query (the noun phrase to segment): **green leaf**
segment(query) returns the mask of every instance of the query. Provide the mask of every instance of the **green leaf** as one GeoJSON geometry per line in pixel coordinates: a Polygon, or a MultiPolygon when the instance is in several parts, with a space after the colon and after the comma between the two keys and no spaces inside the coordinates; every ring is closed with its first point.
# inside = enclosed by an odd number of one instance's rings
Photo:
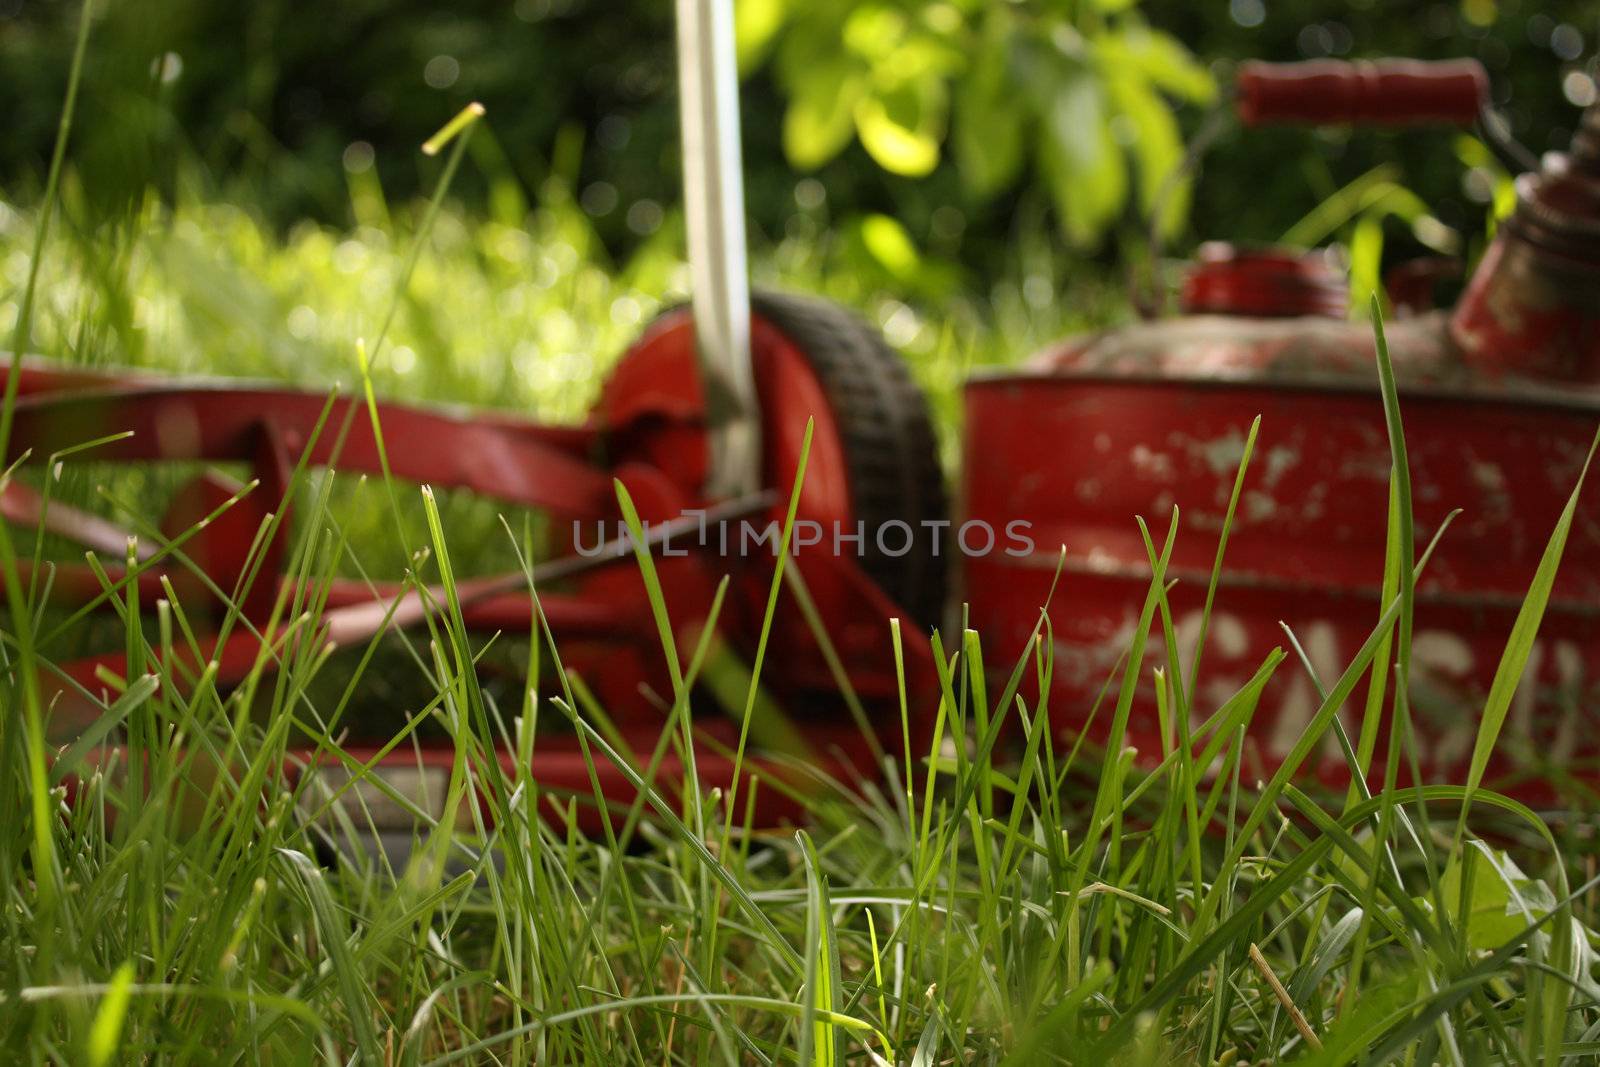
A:
{"type": "Polygon", "coordinates": [[[1278,243],[1304,248],[1314,247],[1381,199],[1384,189],[1397,187],[1394,180],[1399,170],[1392,164],[1386,163],[1373,168],[1325,198],[1310,212],[1284,233],[1278,243]]]}
{"type": "Polygon", "coordinates": [[[1128,63],[1164,92],[1189,102],[1203,105],[1212,103],[1217,98],[1217,84],[1210,71],[1182,44],[1169,35],[1140,25],[1097,43],[1100,48],[1113,47],[1123,52],[1128,63]]]}
{"type": "Polygon", "coordinates": [[[1114,107],[1128,126],[1131,137],[1130,147],[1138,165],[1138,187],[1140,207],[1147,216],[1160,215],[1156,222],[1162,234],[1169,237],[1177,232],[1187,214],[1190,182],[1172,180],[1184,157],[1183,141],[1173,112],[1146,79],[1125,71],[1107,71],[1106,83],[1114,107]]]}
{"type": "Polygon", "coordinates": [[[854,112],[856,130],[864,147],[879,165],[892,173],[910,177],[921,177],[931,172],[938,163],[948,114],[948,99],[945,84],[936,76],[929,76],[892,89],[877,88],[857,101],[854,112]]]}
{"type": "Polygon", "coordinates": [[[783,124],[784,151],[791,164],[804,171],[817,168],[837,155],[849,142],[854,133],[853,108],[869,83],[869,68],[857,57],[841,50],[837,25],[797,16],[783,30],[774,63],[776,76],[789,101],[783,124]]]}
{"type": "Polygon", "coordinates": [[[889,59],[901,45],[905,37],[907,28],[906,17],[899,11],[883,4],[871,4],[858,7],[846,18],[841,29],[842,42],[848,50],[870,61],[881,61],[889,59]]]}
{"type": "Polygon", "coordinates": [[[757,69],[765,59],[787,15],[785,0],[735,0],[735,43],[738,68],[741,75],[746,75],[757,69]]]}
{"type": "Polygon", "coordinates": [[[831,66],[814,68],[797,84],[791,86],[791,99],[784,116],[783,133],[784,152],[792,165],[801,170],[812,170],[831,160],[848,144],[854,131],[854,107],[866,89],[865,72],[853,71],[836,62],[831,66]]]}
{"type": "Polygon", "coordinates": [[[1329,1067],[1359,1062],[1361,1054],[1393,1026],[1395,1016],[1410,1007],[1417,1000],[1417,981],[1415,976],[1408,974],[1401,978],[1362,989],[1361,994],[1342,1018],[1338,1018],[1322,1035],[1323,1049],[1294,1060],[1298,1067],[1329,1067]]]}
{"type": "Polygon", "coordinates": [[[1318,943],[1315,951],[1309,961],[1296,972],[1289,986],[1291,1000],[1302,1003],[1311,997],[1315,989],[1339,961],[1359,928],[1363,915],[1361,908],[1353,908],[1344,915],[1318,943]]]}
{"type": "Polygon", "coordinates": [[[1039,104],[1044,118],[1041,161],[1064,233],[1076,245],[1092,244],[1121,210],[1127,198],[1126,162],[1111,133],[1102,86],[1089,70],[1077,65],[1072,69],[1056,71],[1056,77],[1040,79],[1035,92],[1043,94],[1039,104]]]}
{"type": "Polygon", "coordinates": [[[383,1058],[370,1003],[371,987],[365,975],[359,968],[349,943],[350,930],[344,914],[335,902],[321,870],[305,853],[280,846],[275,852],[285,865],[298,876],[301,889],[315,919],[319,941],[339,989],[344,1010],[350,1022],[359,1059],[365,1062],[378,1062],[383,1058]]]}
{"type": "Polygon", "coordinates": [[[76,770],[85,757],[104,741],[108,735],[122,723],[132,711],[141,706],[156,692],[160,683],[159,676],[146,674],[134,680],[112,705],[77,736],[73,742],[57,756],[50,769],[50,783],[55,786],[76,770]]]}
{"type": "Polygon", "coordinates": [[[802,830],[794,835],[800,846],[806,874],[807,902],[806,986],[802,1017],[800,1061],[816,1067],[835,1067],[841,1061],[839,1028],[834,1021],[843,1010],[841,968],[836,931],[834,927],[826,877],[822,872],[817,852],[808,834],[802,830]]]}
{"type": "Polygon", "coordinates": [[[1382,299],[1381,278],[1381,266],[1384,237],[1380,216],[1362,215],[1353,228],[1349,244],[1350,268],[1350,291],[1354,307],[1366,308],[1368,296],[1382,299]]]}
{"type": "Polygon", "coordinates": [[[887,270],[898,278],[908,279],[914,277],[918,268],[920,258],[916,248],[905,228],[896,219],[880,214],[873,214],[865,217],[860,224],[860,231],[863,243],[872,256],[887,270]]]}
{"type": "MultiPolygon", "coordinates": [[[[1024,157],[1024,109],[1017,107],[1016,92],[1008,67],[1009,30],[987,31],[968,76],[958,84],[952,138],[953,150],[962,180],[973,197],[988,198],[1014,182],[1024,157]]],[[[990,25],[1000,27],[999,19],[992,19],[990,25]]]]}
{"type": "Polygon", "coordinates": [[[88,1062],[94,1067],[100,1067],[111,1062],[117,1050],[130,999],[134,973],[132,963],[124,961],[115,971],[92,1021],[87,1040],[88,1062]]]}
{"type": "Polygon", "coordinates": [[[1549,914],[1558,904],[1554,894],[1545,882],[1528,877],[1505,852],[1489,849],[1475,841],[1471,846],[1476,853],[1466,863],[1468,852],[1458,852],[1451,858],[1440,884],[1445,900],[1452,902],[1462,899],[1463,866],[1471,867],[1470,913],[1456,920],[1465,933],[1469,947],[1478,950],[1493,950],[1518,936],[1532,923],[1549,914]]]}

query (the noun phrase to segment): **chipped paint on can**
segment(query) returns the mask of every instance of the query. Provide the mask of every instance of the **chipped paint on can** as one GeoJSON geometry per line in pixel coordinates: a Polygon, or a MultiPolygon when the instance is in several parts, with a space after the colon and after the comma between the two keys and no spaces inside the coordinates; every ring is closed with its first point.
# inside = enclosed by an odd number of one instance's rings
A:
{"type": "MultiPolygon", "coordinates": [[[[1390,455],[1382,404],[1376,387],[1057,372],[980,378],[967,385],[965,475],[968,517],[996,524],[1027,520],[1038,551],[1029,559],[993,555],[966,561],[971,620],[999,665],[1009,671],[1039,616],[1063,544],[1069,563],[1049,612],[1055,639],[1051,719],[1066,734],[1079,730],[1133,634],[1150,581],[1150,561],[1133,516],[1142,515],[1158,535],[1176,505],[1181,524],[1168,572],[1180,664],[1188,666],[1237,465],[1253,418],[1263,419],[1230,539],[1194,706],[1197,723],[1248,682],[1274,647],[1289,647],[1279,621],[1291,625],[1321,677],[1337,677],[1377,624],[1384,559],[1390,455]]],[[[1480,706],[1527,587],[1600,421],[1600,401],[1533,389],[1515,392],[1411,386],[1402,395],[1420,548],[1455,508],[1463,508],[1419,582],[1411,692],[1427,773],[1444,773],[1465,760],[1480,706]]],[[[1600,692],[1600,494],[1582,497],[1536,653],[1508,726],[1501,771],[1534,754],[1561,751],[1598,756],[1600,692]]],[[[1265,688],[1251,734],[1251,750],[1267,769],[1293,746],[1320,702],[1306,671],[1291,658],[1265,688]]],[[[1144,671],[1128,740],[1147,755],[1160,752],[1152,680],[1144,671]]],[[[1321,753],[1320,772],[1335,780],[1343,773],[1343,758],[1332,748],[1321,753]]],[[[1160,625],[1152,627],[1146,665],[1167,662],[1160,625]]],[[[1353,732],[1359,706],[1344,711],[1353,732]]]]}

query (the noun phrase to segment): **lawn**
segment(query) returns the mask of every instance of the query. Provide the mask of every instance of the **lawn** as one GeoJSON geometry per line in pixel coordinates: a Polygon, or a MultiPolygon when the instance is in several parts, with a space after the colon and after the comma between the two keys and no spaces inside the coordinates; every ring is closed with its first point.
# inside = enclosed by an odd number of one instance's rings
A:
{"type": "MultiPolygon", "coordinates": [[[[1043,703],[1017,696],[1022,677],[1052,669],[1048,640],[1008,671],[981,670],[983,635],[961,630],[900,635],[939,650],[939,723],[928,751],[891,751],[858,782],[830,783],[796,765],[804,826],[750,827],[747,796],[656,779],[663,752],[690,762],[716,709],[695,685],[705,646],[663,649],[686,663],[655,753],[622,751],[551,642],[490,640],[461,624],[451,574],[516,564],[519,546],[486,503],[378,478],[364,487],[335,472],[298,483],[290,566],[305,576],[381,574],[445,586],[447,603],[427,625],[331,662],[307,644],[260,663],[234,688],[179,676],[165,652],[191,638],[178,603],[142,624],[128,587],[110,584],[102,618],[57,614],[17,570],[36,550],[66,559],[64,546],[19,527],[0,532],[7,605],[0,746],[0,924],[0,1048],[25,1063],[1158,1063],[1582,1064],[1600,1057],[1595,847],[1583,797],[1558,816],[1534,812],[1478,783],[1401,786],[1414,753],[1402,687],[1366,686],[1367,671],[1407,678],[1415,573],[1392,563],[1390,603],[1358,657],[1335,679],[1287,765],[1264,782],[1247,769],[1242,739],[1257,708],[1255,682],[1218,707],[1194,707],[1194,664],[1146,656],[1145,633],[1170,625],[1162,568],[1171,536],[1217,539],[1150,515],[1152,574],[1142,624],[1097,706],[1111,741],[1094,745],[1051,729],[1043,703]],[[363,773],[343,731],[357,711],[403,751],[423,729],[448,739],[451,760],[426,806],[380,783],[336,803],[325,776],[296,775],[289,751],[310,742],[327,768],[363,773]],[[103,679],[108,705],[88,741],[55,748],[37,679],[88,643],[108,639],[152,672],[103,679]],[[527,773],[528,757],[553,729],[579,735],[591,766],[620,766],[639,796],[584,833],[595,797],[551,794],[527,773]],[[1397,723],[1380,789],[1328,793],[1293,774],[1330,733],[1345,741],[1344,705],[1353,727],[1397,723]],[[1121,743],[1137,682],[1152,677],[1196,732],[1137,762],[1121,743]],[[403,863],[367,849],[369,805],[409,809],[418,827],[403,863]],[[521,662],[535,689],[491,685],[473,666],[486,654],[521,662]]],[[[357,226],[277,229],[242,206],[191,195],[134,204],[118,225],[80,228],[76,171],[29,204],[0,204],[0,325],[25,348],[69,363],[275,379],[321,388],[372,386],[380,395],[581,418],[611,361],[685,285],[678,235],[669,225],[622,262],[610,261],[569,188],[548,183],[532,205],[507,188],[498,215],[454,205],[442,175],[435,200],[390,204],[359,159],[346,169],[357,226]]],[[[1052,260],[1023,250],[1016,274],[935,306],[903,301],[832,272],[825,207],[813,206],[813,226],[760,248],[757,280],[834,295],[881,324],[932,397],[952,459],[957,385],[973,367],[1016,360],[1049,339],[1121,316],[1111,281],[1075,276],[1075,302],[1026,297],[1062,284],[1052,260]]],[[[40,487],[147,531],[172,483],[72,457],[40,487]]],[[[1506,680],[1480,709],[1474,763],[1492,752],[1567,533],[1559,526],[1501,667],[1506,680]]],[[[1402,462],[1388,528],[1393,560],[1418,559],[1402,462]]],[[[281,605],[276,622],[316,629],[316,601],[281,605]]],[[[1264,662],[1262,672],[1306,670],[1292,647],[1264,662]]],[[[1398,458],[1404,403],[1383,383],[1398,458]]]]}

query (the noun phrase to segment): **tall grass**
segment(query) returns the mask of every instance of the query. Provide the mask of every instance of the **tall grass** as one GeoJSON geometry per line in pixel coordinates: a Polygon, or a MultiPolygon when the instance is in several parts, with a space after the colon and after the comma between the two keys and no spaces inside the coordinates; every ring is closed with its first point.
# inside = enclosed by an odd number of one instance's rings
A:
{"type": "MultiPolygon", "coordinates": [[[[1417,755],[1406,702],[1414,580],[1428,558],[1413,542],[1402,410],[1380,336],[1380,384],[1395,459],[1386,601],[1368,640],[1337,679],[1315,678],[1323,703],[1283,767],[1263,783],[1246,771],[1243,740],[1272,674],[1311,667],[1276,649],[1242,690],[1215,708],[1199,703],[1202,645],[1186,663],[1176,650],[1165,572],[1181,517],[1145,534],[1152,572],[1139,627],[1096,712],[1109,730],[1099,745],[1056,732],[1047,700],[1054,648],[1045,616],[1019,663],[994,663],[977,633],[894,633],[896,643],[928,641],[938,670],[938,707],[901,709],[936,720],[929,750],[884,753],[880,777],[842,786],[809,776],[807,827],[774,832],[749,826],[747,797],[659,777],[668,750],[693,768],[711,631],[682,647],[645,549],[638,555],[673,679],[659,745],[648,754],[623,750],[585,699],[535,605],[520,689],[508,697],[479,676],[488,640],[464,627],[455,579],[464,543],[432,492],[392,481],[350,490],[381,520],[355,540],[338,507],[344,478],[296,471],[288,589],[266,630],[316,632],[319,581],[386,551],[418,591],[437,583],[445,593],[417,632],[392,638],[426,684],[391,732],[392,751],[407,752],[424,724],[448,738],[451,765],[420,795],[377,775],[348,749],[342,727],[355,695],[376,684],[378,642],[335,670],[313,642],[285,642],[230,690],[178,666],[194,628],[175,597],[148,619],[131,584],[108,582],[104,594],[132,666],[127,678],[105,678],[99,721],[85,741],[50,752],[38,679],[69,653],[74,633],[45,624],[40,589],[19,580],[13,530],[0,528],[0,571],[8,597],[0,742],[0,1049],[17,1062],[378,1063],[1208,1063],[1584,1064],[1600,1056],[1600,988],[1594,984],[1592,851],[1573,820],[1553,822],[1481,784],[1400,786],[1399,763],[1417,755]],[[590,797],[552,793],[528,772],[552,715],[579,735],[593,782],[610,762],[636,789],[593,836],[578,829],[590,797]],[[1348,797],[1304,789],[1294,772],[1334,732],[1358,773],[1348,797]],[[1137,683],[1155,677],[1165,749],[1138,759],[1122,746],[1137,683]],[[380,803],[408,810],[417,828],[403,848],[373,850],[380,803]],[[1379,790],[1364,787],[1380,722],[1393,735],[1379,790]],[[1355,743],[1339,720],[1369,679],[1355,743]],[[290,752],[309,742],[316,773],[299,774],[290,752]],[[1167,658],[1153,663],[1145,640],[1160,626],[1167,658]]],[[[1491,749],[1573,518],[1570,506],[1555,530],[1482,718],[1475,767],[1491,749]]],[[[431,312],[426,253],[411,286],[395,289],[397,343],[431,312]]],[[[530,537],[506,522],[504,552],[530,566],[530,537]]],[[[48,203],[28,275],[39,273],[48,203]]],[[[348,350],[346,371],[371,384],[348,350]]]]}

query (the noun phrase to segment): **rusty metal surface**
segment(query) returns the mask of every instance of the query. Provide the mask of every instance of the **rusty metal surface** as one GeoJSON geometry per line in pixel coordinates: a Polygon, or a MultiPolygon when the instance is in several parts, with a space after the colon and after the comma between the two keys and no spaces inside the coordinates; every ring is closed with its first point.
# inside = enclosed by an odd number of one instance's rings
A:
{"type": "MultiPolygon", "coordinates": [[[[1193,315],[1141,323],[1085,337],[1072,338],[1037,355],[1026,365],[1031,372],[1299,382],[1372,382],[1375,364],[1375,349],[1371,325],[1313,316],[1283,318],[1225,315],[1193,315]]],[[[1393,323],[1386,334],[1398,377],[1409,383],[1462,383],[1473,376],[1460,362],[1447,336],[1445,314],[1436,312],[1393,323]]]]}
{"type": "MultiPolygon", "coordinates": [[[[1139,376],[1052,371],[977,380],[967,385],[965,475],[968,520],[1029,522],[1037,551],[1023,559],[994,554],[966,564],[972,622],[1007,667],[1033,628],[1063,544],[1070,563],[1052,610],[1056,662],[1051,714],[1062,730],[1075,731],[1132,635],[1148,585],[1151,566],[1132,516],[1143,515],[1159,537],[1175,506],[1182,522],[1169,573],[1180,653],[1187,663],[1234,475],[1253,418],[1263,422],[1233,530],[1199,690],[1201,716],[1242,687],[1274,647],[1288,647],[1279,622],[1293,625],[1324,679],[1337,676],[1377,623],[1391,457],[1380,399],[1374,385],[1167,377],[1158,371],[1139,376]]],[[[1448,773],[1470,749],[1471,731],[1518,607],[1600,422],[1600,398],[1550,390],[1411,388],[1402,395],[1420,544],[1427,541],[1452,509],[1463,508],[1420,580],[1413,693],[1427,773],[1448,773]]],[[[1513,715],[1501,772],[1559,754],[1570,771],[1600,756],[1600,525],[1600,493],[1582,497],[1540,640],[1513,715]]],[[[1316,693],[1299,663],[1287,662],[1266,691],[1252,736],[1253,756],[1267,769],[1291,747],[1317,706],[1316,693]]],[[[1159,751],[1153,690],[1145,677],[1129,740],[1147,754],[1159,751]]],[[[1330,747],[1321,769],[1337,779],[1342,760],[1330,747]]],[[[1166,662],[1159,627],[1149,663],[1166,662]]]]}
{"type": "Polygon", "coordinates": [[[1466,363],[1494,377],[1522,377],[1590,384],[1600,380],[1600,106],[1588,107],[1568,154],[1548,153],[1539,173],[1521,175],[1517,181],[1518,207],[1503,221],[1450,320],[1450,335],[1466,363]]]}

